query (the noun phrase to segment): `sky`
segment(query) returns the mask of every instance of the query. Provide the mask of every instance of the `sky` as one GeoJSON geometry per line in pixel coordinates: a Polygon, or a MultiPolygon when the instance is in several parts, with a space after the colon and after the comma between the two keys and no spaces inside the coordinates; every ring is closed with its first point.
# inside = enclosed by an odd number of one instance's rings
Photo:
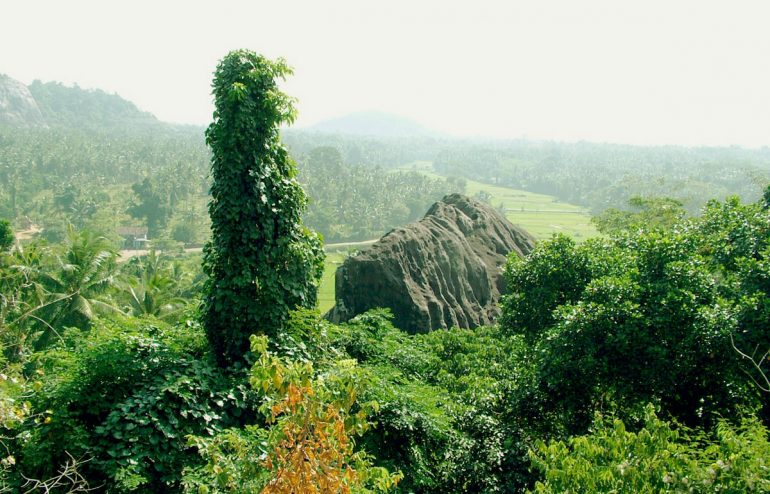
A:
{"type": "Polygon", "coordinates": [[[167,122],[206,124],[212,119],[211,78],[217,62],[231,49],[247,48],[272,58],[284,57],[296,72],[282,87],[299,101],[297,128],[356,111],[379,110],[409,117],[428,127],[454,135],[645,144],[770,146],[770,1],[612,0],[471,0],[277,0],[267,1],[87,0],[1,0],[3,20],[0,30],[0,72],[26,83],[38,78],[115,92],[167,122]]]}

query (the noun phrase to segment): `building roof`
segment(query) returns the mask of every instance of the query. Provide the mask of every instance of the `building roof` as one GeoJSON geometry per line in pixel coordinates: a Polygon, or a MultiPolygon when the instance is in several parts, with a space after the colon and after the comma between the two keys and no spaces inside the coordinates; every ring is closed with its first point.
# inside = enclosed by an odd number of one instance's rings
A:
{"type": "Polygon", "coordinates": [[[126,235],[135,236],[140,236],[144,235],[146,236],[148,232],[148,228],[146,227],[121,226],[116,229],[117,234],[123,236],[128,236],[126,235]]]}

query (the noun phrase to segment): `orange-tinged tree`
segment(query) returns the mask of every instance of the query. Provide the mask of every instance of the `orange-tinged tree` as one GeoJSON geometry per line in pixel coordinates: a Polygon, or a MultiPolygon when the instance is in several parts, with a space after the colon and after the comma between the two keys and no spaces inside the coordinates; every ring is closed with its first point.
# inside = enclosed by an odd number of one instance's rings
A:
{"type": "Polygon", "coordinates": [[[203,474],[188,475],[185,483],[188,489],[198,493],[224,492],[274,494],[305,493],[332,494],[355,494],[389,492],[402,477],[401,473],[391,474],[386,469],[373,466],[371,457],[364,452],[355,450],[355,438],[372,426],[367,417],[377,407],[374,402],[359,403],[358,397],[368,381],[367,375],[351,360],[342,360],[319,376],[311,363],[306,361],[292,361],[267,352],[267,336],[252,336],[250,350],[260,358],[252,369],[250,380],[252,386],[265,395],[261,410],[267,418],[268,428],[251,427],[243,431],[230,430],[213,439],[192,438],[191,442],[209,462],[203,474]]]}

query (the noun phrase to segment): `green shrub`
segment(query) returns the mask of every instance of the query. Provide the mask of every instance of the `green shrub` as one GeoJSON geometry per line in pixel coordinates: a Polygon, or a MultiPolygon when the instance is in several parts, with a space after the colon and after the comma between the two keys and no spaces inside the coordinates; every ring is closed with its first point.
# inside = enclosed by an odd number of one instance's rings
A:
{"type": "Polygon", "coordinates": [[[13,230],[9,222],[4,219],[0,219],[0,253],[8,249],[13,245],[14,241],[14,235],[13,230]]]}
{"type": "Polygon", "coordinates": [[[737,427],[724,420],[717,425],[715,438],[674,427],[656,417],[653,407],[649,404],[644,411],[644,425],[638,432],[628,431],[622,421],[596,417],[592,433],[563,441],[539,442],[530,454],[533,464],[543,475],[543,480],[535,485],[535,493],[608,492],[635,494],[671,492],[722,493],[735,493],[768,492],[770,488],[770,445],[767,428],[754,418],[744,419],[737,427]]]}
{"type": "Polygon", "coordinates": [[[377,458],[377,463],[391,470],[402,470],[405,475],[398,492],[444,493],[449,492],[515,492],[531,481],[521,424],[526,418],[515,418],[510,401],[520,379],[531,374],[528,364],[520,358],[525,348],[521,337],[511,337],[494,328],[467,330],[436,331],[425,335],[409,335],[392,326],[390,313],[385,310],[374,310],[361,315],[332,331],[335,343],[360,362],[374,377],[374,382],[365,393],[365,398],[379,403],[379,411],[373,417],[378,425],[364,436],[364,447],[377,458]]]}
{"type": "Polygon", "coordinates": [[[184,484],[187,492],[244,493],[353,492],[360,494],[391,491],[400,479],[402,474],[391,474],[381,467],[373,466],[371,457],[364,451],[355,448],[355,438],[371,427],[368,418],[377,403],[361,401],[360,397],[371,377],[351,360],[340,359],[319,373],[309,361],[278,356],[267,350],[267,338],[252,336],[252,351],[259,359],[251,368],[250,383],[262,397],[260,411],[265,418],[265,426],[251,425],[242,430],[230,429],[212,438],[191,437],[190,441],[207,461],[201,468],[187,468],[184,484]]]}
{"type": "Polygon", "coordinates": [[[187,435],[213,436],[225,428],[240,424],[250,412],[253,402],[243,375],[222,373],[208,354],[204,334],[198,325],[191,322],[171,328],[151,319],[127,319],[114,322],[101,322],[86,337],[71,333],[66,336],[67,344],[45,354],[40,358],[45,372],[44,388],[34,401],[35,410],[49,410],[50,421],[28,425],[29,439],[21,452],[21,469],[27,475],[49,479],[69,455],[84,460],[83,472],[93,485],[102,485],[114,492],[157,492],[178,489],[183,468],[200,461],[194,450],[187,446],[187,435]]]}

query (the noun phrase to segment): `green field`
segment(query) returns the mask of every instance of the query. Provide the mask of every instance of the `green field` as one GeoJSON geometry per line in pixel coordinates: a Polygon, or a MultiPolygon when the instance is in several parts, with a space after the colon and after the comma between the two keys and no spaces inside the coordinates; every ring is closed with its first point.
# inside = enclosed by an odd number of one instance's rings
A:
{"type": "Polygon", "coordinates": [[[322,314],[331,309],[335,303],[334,283],[336,270],[342,263],[347,255],[345,251],[326,252],[326,258],[324,267],[324,271],[318,293],[318,308],[322,314]]]}
{"type": "MultiPolygon", "coordinates": [[[[506,217],[513,223],[521,226],[539,239],[549,238],[552,234],[561,232],[581,241],[599,234],[590,220],[590,215],[584,208],[558,201],[555,197],[510,188],[485,184],[467,179],[466,195],[473,196],[482,191],[490,195],[489,203],[496,208],[503,207],[506,211],[506,217]]],[[[327,252],[324,272],[319,290],[318,303],[319,310],[324,313],[334,305],[334,278],[336,270],[348,254],[346,250],[334,250],[327,252]]],[[[417,170],[429,175],[438,176],[430,170],[430,163],[422,162],[404,167],[402,169],[417,170]]]]}
{"type": "Polygon", "coordinates": [[[468,180],[466,187],[466,195],[473,196],[483,191],[490,195],[489,203],[494,207],[498,208],[503,207],[507,218],[514,224],[520,225],[539,239],[547,238],[556,233],[564,233],[579,241],[598,235],[599,233],[591,222],[591,215],[583,208],[570,204],[562,202],[552,196],[503,187],[490,185],[468,180]]]}
{"type": "MultiPolygon", "coordinates": [[[[505,209],[507,218],[513,223],[521,226],[539,239],[549,238],[553,233],[564,233],[580,241],[600,234],[591,222],[591,216],[586,209],[578,206],[560,201],[556,197],[501,186],[497,186],[466,179],[466,187],[465,194],[472,197],[483,191],[489,195],[489,202],[493,207],[505,209]]],[[[432,177],[443,177],[434,172],[430,161],[413,162],[398,169],[405,170],[418,171],[432,177]]]]}

